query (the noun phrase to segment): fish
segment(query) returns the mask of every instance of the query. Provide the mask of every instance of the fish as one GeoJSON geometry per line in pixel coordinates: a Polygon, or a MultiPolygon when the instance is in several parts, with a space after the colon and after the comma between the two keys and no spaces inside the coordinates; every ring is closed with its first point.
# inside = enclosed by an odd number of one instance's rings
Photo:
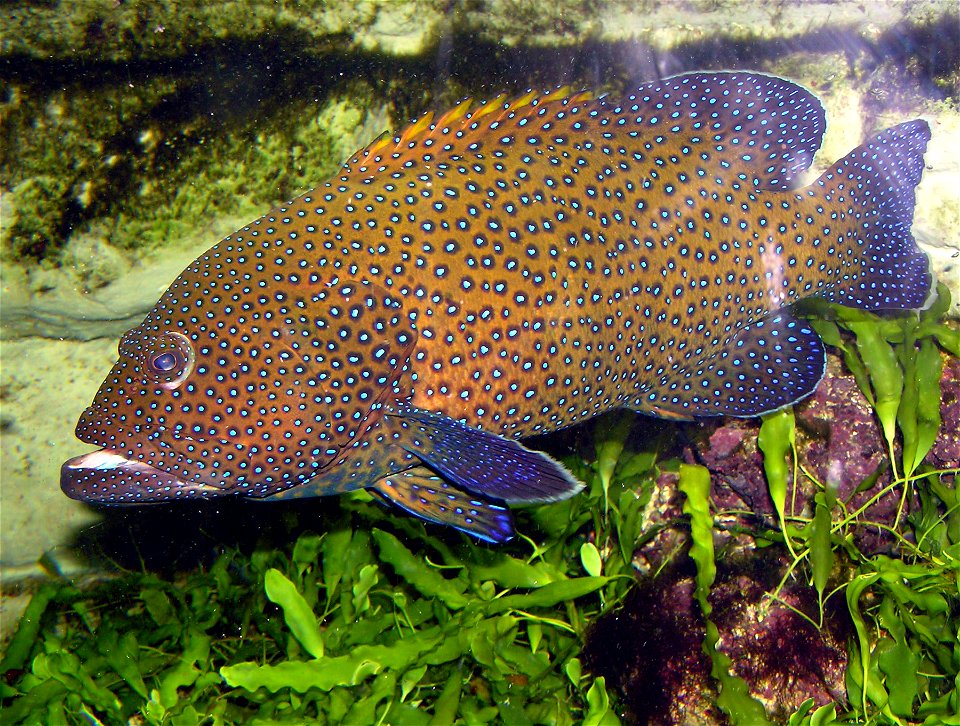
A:
{"type": "Polygon", "coordinates": [[[428,113],[395,135],[384,134],[348,159],[333,178],[220,241],[183,270],[141,324],[121,337],[117,361],[77,424],[76,437],[101,449],[65,462],[60,487],[71,498],[108,505],[233,496],[272,501],[331,495],[361,489],[431,523],[449,525],[487,543],[505,542],[516,535],[510,505],[549,503],[571,497],[584,487],[562,464],[518,440],[567,427],[619,407],[672,421],[718,416],[757,417],[809,397],[825,373],[825,344],[792,307],[809,296],[866,310],[920,309],[929,303],[934,280],[910,230],[930,130],[925,120],[911,120],[877,133],[803,186],[826,127],[825,110],[812,92],[783,78],[751,72],[697,72],[645,84],[620,98],[564,89],[475,103],[467,99],[441,115],[428,113]]]}

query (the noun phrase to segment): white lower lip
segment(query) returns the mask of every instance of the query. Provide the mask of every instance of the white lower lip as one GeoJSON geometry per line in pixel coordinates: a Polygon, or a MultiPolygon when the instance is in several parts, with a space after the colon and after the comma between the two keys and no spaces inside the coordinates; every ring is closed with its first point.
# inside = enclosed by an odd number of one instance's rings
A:
{"type": "Polygon", "coordinates": [[[112,450],[106,448],[73,458],[64,463],[64,468],[72,470],[97,470],[104,471],[116,469],[121,469],[133,473],[138,472],[145,475],[151,476],[155,475],[169,480],[178,486],[185,487],[189,486],[184,482],[160,471],[146,463],[140,461],[128,459],[112,450]]]}
{"type": "Polygon", "coordinates": [[[120,467],[125,465],[129,466],[131,463],[128,459],[108,449],[101,449],[97,451],[73,458],[66,462],[65,466],[72,469],[111,469],[120,467]]]}

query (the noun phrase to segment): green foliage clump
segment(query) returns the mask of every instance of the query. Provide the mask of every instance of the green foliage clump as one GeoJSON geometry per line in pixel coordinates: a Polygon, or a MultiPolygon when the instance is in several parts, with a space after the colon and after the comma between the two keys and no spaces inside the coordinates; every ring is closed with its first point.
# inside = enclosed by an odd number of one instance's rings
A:
{"type": "Polygon", "coordinates": [[[643,499],[631,488],[610,482],[615,471],[649,493],[657,470],[655,456],[632,458],[627,469],[616,467],[617,454],[579,472],[591,483],[586,496],[530,511],[530,529],[543,535],[494,550],[448,531],[437,537],[421,523],[383,508],[362,492],[342,498],[343,508],[322,534],[304,534],[289,548],[225,553],[208,569],[171,582],[149,573],[129,573],[83,592],[66,583],[45,585],[35,596],[0,666],[1,671],[18,675],[3,691],[5,723],[116,723],[135,717],[146,723],[401,723],[410,724],[483,723],[618,724],[603,678],[585,675],[578,657],[587,624],[622,601],[632,582],[633,543],[639,539],[643,499]],[[583,535],[587,523],[596,527],[592,542],[583,535]]]}
{"type": "Polygon", "coordinates": [[[823,483],[805,468],[795,440],[795,424],[791,409],[766,417],[760,433],[768,484],[782,528],[769,537],[785,544],[793,557],[781,583],[804,572],[820,597],[820,624],[825,601],[832,597],[844,597],[856,635],[849,645],[846,684],[848,701],[815,708],[811,699],[790,720],[791,726],[837,723],[960,724],[960,527],[960,500],[957,493],[957,469],[935,469],[924,462],[941,429],[940,402],[943,353],[960,357],[960,331],[940,321],[950,304],[949,292],[941,285],[935,303],[926,311],[885,318],[855,310],[831,306],[814,325],[827,342],[839,348],[863,395],[870,401],[885,441],[892,481],[872,494],[868,501],[854,509],[849,499],[877,484],[871,476],[844,501],[829,482],[823,483]],[[895,553],[871,554],[858,550],[853,533],[860,527],[887,531],[896,543],[895,553]],[[787,505],[789,484],[796,486],[800,475],[816,487],[812,516],[795,515],[787,505]],[[900,503],[893,522],[870,521],[864,513],[880,498],[900,490],[900,503]]]}

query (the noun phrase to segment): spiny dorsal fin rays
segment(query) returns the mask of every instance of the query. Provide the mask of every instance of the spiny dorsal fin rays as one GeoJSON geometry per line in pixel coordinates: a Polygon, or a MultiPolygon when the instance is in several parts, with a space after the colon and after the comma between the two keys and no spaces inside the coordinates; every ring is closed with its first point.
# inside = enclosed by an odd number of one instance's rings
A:
{"type": "Polygon", "coordinates": [[[575,104],[594,98],[593,94],[586,91],[574,91],[570,86],[562,86],[544,94],[532,90],[513,100],[508,100],[507,94],[501,94],[489,101],[476,105],[473,99],[467,98],[434,120],[435,113],[430,110],[395,136],[386,131],[366,147],[355,154],[344,165],[341,180],[345,181],[350,174],[357,172],[365,174],[381,173],[406,160],[409,152],[419,148],[418,156],[423,154],[424,142],[463,132],[457,140],[461,143],[471,143],[475,135],[479,139],[487,139],[490,126],[510,114],[526,107],[537,107],[547,103],[562,101],[568,104],[575,104]],[[475,124],[481,119],[486,119],[489,123],[475,124]],[[495,118],[486,118],[497,113],[495,118]]]}
{"type": "MultiPolygon", "coordinates": [[[[757,74],[699,74],[681,76],[643,85],[619,102],[563,87],[539,96],[532,92],[510,102],[502,95],[471,110],[466,100],[436,120],[430,112],[394,137],[383,136],[345,163],[341,183],[360,176],[365,179],[420,162],[430,166],[437,150],[445,149],[454,155],[475,144],[476,148],[496,142],[499,123],[512,118],[511,126],[520,125],[525,107],[539,115],[544,105],[553,102],[571,107],[587,104],[578,126],[568,114],[562,123],[548,119],[553,127],[573,125],[578,136],[586,133],[585,119],[597,125],[591,134],[609,134],[613,127],[626,125],[645,138],[653,131],[653,145],[641,143],[634,151],[642,156],[657,155],[656,147],[667,142],[682,149],[699,151],[701,169],[719,184],[767,190],[794,189],[801,174],[810,166],[826,125],[822,105],[809,91],[779,78],[757,74]]],[[[684,181],[676,164],[667,164],[656,171],[661,184],[673,186],[684,181]]]]}

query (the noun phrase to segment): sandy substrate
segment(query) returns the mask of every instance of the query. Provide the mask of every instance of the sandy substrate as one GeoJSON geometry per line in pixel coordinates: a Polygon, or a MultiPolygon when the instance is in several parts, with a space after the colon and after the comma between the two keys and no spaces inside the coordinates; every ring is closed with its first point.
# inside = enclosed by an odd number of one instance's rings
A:
{"type": "MultiPolygon", "coordinates": [[[[59,469],[64,460],[92,449],[74,438],[73,431],[77,419],[90,400],[116,356],[116,341],[104,339],[83,342],[29,338],[2,341],[0,372],[0,480],[0,572],[6,581],[36,571],[37,560],[48,550],[57,561],[57,548],[69,546],[79,529],[96,521],[97,515],[85,505],[67,498],[59,488],[59,469]]],[[[61,552],[60,561],[68,567],[70,552],[61,552]]]]}

